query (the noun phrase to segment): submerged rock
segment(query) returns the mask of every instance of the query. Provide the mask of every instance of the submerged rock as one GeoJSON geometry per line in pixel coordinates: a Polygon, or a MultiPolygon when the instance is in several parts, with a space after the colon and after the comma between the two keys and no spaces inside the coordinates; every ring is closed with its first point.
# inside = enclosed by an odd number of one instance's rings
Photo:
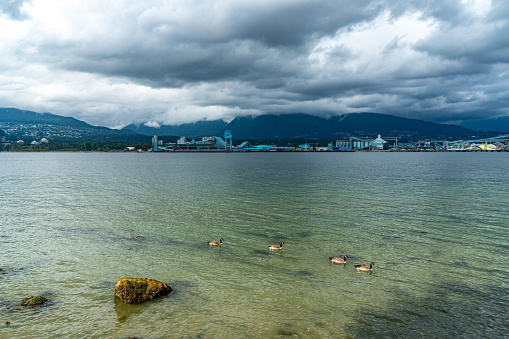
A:
{"type": "Polygon", "coordinates": [[[134,236],[126,239],[129,241],[134,241],[139,242],[144,241],[147,239],[143,236],[134,236]]]}
{"type": "Polygon", "coordinates": [[[47,302],[50,301],[46,298],[41,296],[35,295],[24,299],[18,304],[14,305],[15,307],[28,308],[33,308],[42,305],[47,302]]]}
{"type": "Polygon", "coordinates": [[[170,286],[165,283],[156,280],[144,278],[139,278],[123,277],[116,280],[114,295],[124,302],[129,303],[138,303],[155,298],[155,297],[169,294],[172,290],[170,286]]]}
{"type": "Polygon", "coordinates": [[[0,268],[0,276],[5,276],[14,274],[19,272],[23,269],[17,268],[7,268],[3,267],[5,268],[0,268]]]}

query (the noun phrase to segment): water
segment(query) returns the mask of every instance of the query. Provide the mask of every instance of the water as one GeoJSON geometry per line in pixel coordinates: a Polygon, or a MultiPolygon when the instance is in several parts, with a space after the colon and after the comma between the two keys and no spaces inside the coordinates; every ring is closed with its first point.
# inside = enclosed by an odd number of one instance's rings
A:
{"type": "Polygon", "coordinates": [[[144,338],[453,338],[507,337],[509,305],[509,205],[509,159],[505,153],[247,153],[238,154],[174,153],[5,153],[0,153],[0,267],[12,269],[0,277],[0,338],[125,338],[132,336],[144,338]],[[175,290],[168,296],[137,305],[126,305],[113,297],[114,282],[121,276],[148,277],[169,283],[175,290]],[[37,293],[51,299],[50,305],[37,310],[12,310],[7,307],[37,293]],[[332,265],[328,256],[349,254],[347,265],[332,265]],[[353,265],[375,263],[373,273],[357,272],[353,265]],[[283,252],[269,253],[267,245],[285,242],[283,252]],[[205,241],[224,239],[222,248],[209,248],[205,241]]]}

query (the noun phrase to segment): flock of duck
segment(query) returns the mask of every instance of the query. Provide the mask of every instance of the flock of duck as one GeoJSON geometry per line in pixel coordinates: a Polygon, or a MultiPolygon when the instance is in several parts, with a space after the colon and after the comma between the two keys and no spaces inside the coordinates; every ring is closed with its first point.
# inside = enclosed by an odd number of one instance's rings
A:
{"type": "MultiPolygon", "coordinates": [[[[341,264],[346,264],[348,256],[344,254],[343,258],[339,257],[331,257],[329,258],[332,263],[341,264]]],[[[372,271],[374,263],[370,261],[370,265],[368,266],[360,264],[358,265],[353,265],[355,266],[357,270],[364,271],[372,271]]],[[[207,241],[208,245],[213,246],[221,246],[223,242],[223,237],[222,239],[221,237],[219,241],[207,241]]],[[[269,245],[269,250],[282,250],[284,242],[281,242],[280,245],[269,245]]]]}

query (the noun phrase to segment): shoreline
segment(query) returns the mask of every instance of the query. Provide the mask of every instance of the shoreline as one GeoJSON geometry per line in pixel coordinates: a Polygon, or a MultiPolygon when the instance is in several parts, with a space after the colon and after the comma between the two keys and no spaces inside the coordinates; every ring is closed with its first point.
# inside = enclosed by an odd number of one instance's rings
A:
{"type": "Polygon", "coordinates": [[[119,150],[95,151],[73,150],[1,150],[0,153],[81,153],[490,153],[509,152],[509,149],[491,150],[214,150],[208,149],[206,150],[182,150],[160,151],[131,151],[119,150]]]}

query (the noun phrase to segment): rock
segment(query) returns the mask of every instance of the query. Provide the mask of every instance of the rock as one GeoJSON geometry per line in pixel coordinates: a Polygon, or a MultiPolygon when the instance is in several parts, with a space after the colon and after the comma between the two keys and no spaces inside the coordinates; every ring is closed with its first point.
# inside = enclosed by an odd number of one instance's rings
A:
{"type": "Polygon", "coordinates": [[[47,298],[41,296],[35,295],[30,297],[29,297],[22,300],[21,303],[14,305],[18,307],[29,308],[33,308],[37,306],[39,306],[49,301],[47,298]]]}
{"type": "Polygon", "coordinates": [[[155,297],[168,294],[172,291],[171,287],[165,283],[156,280],[144,278],[139,278],[123,277],[116,280],[114,295],[124,302],[129,303],[138,303],[155,298],[155,297]]]}
{"type": "Polygon", "coordinates": [[[126,239],[129,241],[135,241],[140,242],[145,240],[147,239],[143,236],[134,236],[126,239]]]}
{"type": "Polygon", "coordinates": [[[9,275],[19,272],[22,269],[12,268],[0,268],[0,276],[9,275]]]}

